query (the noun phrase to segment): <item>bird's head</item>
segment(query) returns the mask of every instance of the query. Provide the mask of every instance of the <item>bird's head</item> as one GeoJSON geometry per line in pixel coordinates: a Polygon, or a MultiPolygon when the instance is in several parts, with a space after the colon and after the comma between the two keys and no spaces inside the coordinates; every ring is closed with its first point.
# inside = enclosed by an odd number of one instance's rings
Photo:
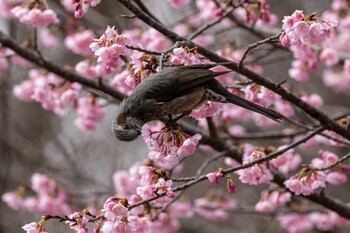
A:
{"type": "Polygon", "coordinates": [[[131,116],[130,112],[125,109],[125,102],[123,101],[120,105],[117,111],[114,119],[112,125],[112,131],[116,138],[122,141],[132,141],[136,139],[141,133],[141,128],[143,124],[141,121],[131,116]]]}

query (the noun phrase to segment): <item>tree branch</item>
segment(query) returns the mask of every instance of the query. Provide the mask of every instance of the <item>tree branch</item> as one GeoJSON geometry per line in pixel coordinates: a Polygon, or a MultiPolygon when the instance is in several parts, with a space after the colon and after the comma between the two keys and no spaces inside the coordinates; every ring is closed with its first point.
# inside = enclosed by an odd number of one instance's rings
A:
{"type": "Polygon", "coordinates": [[[65,79],[70,82],[76,82],[93,89],[99,91],[101,91],[121,101],[124,97],[124,94],[123,94],[107,85],[97,80],[91,80],[87,79],[71,70],[65,69],[61,66],[54,63],[40,56],[34,51],[23,47],[17,42],[9,36],[8,36],[0,30],[0,42],[2,46],[7,47],[11,49],[24,58],[40,67],[44,68],[53,73],[65,79]]]}

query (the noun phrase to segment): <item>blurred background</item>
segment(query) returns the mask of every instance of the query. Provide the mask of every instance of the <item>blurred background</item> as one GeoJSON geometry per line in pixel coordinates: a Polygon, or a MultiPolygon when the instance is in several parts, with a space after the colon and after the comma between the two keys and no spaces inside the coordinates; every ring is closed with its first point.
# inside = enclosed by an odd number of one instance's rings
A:
{"type": "MultiPolygon", "coordinates": [[[[81,203],[87,203],[95,198],[102,204],[107,197],[115,192],[112,182],[112,176],[115,171],[129,168],[134,162],[146,159],[148,152],[142,138],[129,143],[119,142],[111,133],[110,127],[116,105],[110,104],[107,108],[107,114],[103,121],[94,132],[83,132],[74,125],[75,113],[63,118],[43,109],[36,103],[29,103],[21,102],[12,95],[12,87],[27,77],[26,69],[13,66],[5,73],[1,74],[0,87],[0,195],[14,189],[21,183],[29,183],[31,175],[36,172],[46,174],[55,179],[64,186],[72,196],[76,196],[81,203]]],[[[190,219],[183,220],[181,228],[178,232],[184,233],[199,232],[203,233],[220,232],[224,233],[233,232],[245,232],[249,233],[266,232],[274,233],[285,232],[271,216],[267,215],[241,212],[231,214],[230,218],[223,223],[212,223],[197,215],[190,219]]],[[[120,14],[129,14],[126,10],[114,1],[105,1],[98,6],[90,9],[84,18],[84,22],[100,32],[104,31],[107,25],[122,29],[128,26],[129,20],[119,18],[120,14]]],[[[296,9],[304,10],[306,13],[321,12],[329,6],[330,0],[270,0],[272,11],[277,14],[280,22],[284,15],[289,15],[296,9]]],[[[22,211],[11,210],[5,203],[0,202],[0,233],[21,232],[21,228],[24,224],[39,220],[41,216],[22,211]]],[[[175,12],[169,5],[167,1],[149,0],[144,1],[151,11],[165,24],[170,25],[185,16],[194,9],[194,5],[190,5],[183,10],[175,12]]],[[[316,78],[313,84],[301,88],[310,93],[316,91],[325,99],[325,111],[331,111],[348,105],[349,94],[330,92],[316,78]]],[[[254,187],[240,184],[234,197],[241,206],[253,207],[260,197],[260,192],[265,186],[254,187]]],[[[43,54],[58,64],[75,64],[81,58],[72,54],[64,46],[53,50],[48,49],[42,50],[43,54]]],[[[287,75],[287,71],[290,66],[291,59],[264,67],[266,76],[282,81],[287,75]]],[[[27,33],[31,33],[30,29],[17,23],[1,20],[0,28],[8,33],[19,41],[24,38],[27,33]]],[[[245,31],[236,29],[229,34],[230,39],[239,45],[246,45],[258,40],[245,31]]],[[[194,170],[207,156],[199,152],[186,161],[182,175],[193,175],[194,170]]],[[[69,227],[54,220],[47,224],[46,228],[49,233],[70,232],[69,227]]],[[[203,183],[189,190],[189,194],[194,198],[202,196],[209,188],[215,188],[215,186],[203,183]]],[[[348,200],[349,186],[342,185],[334,191],[340,199],[348,200]]],[[[58,1],[47,1],[54,10],[60,12],[58,1]]],[[[211,165],[214,169],[223,164],[221,160],[211,165]]],[[[335,232],[349,232],[350,228],[335,229],[335,232]]]]}

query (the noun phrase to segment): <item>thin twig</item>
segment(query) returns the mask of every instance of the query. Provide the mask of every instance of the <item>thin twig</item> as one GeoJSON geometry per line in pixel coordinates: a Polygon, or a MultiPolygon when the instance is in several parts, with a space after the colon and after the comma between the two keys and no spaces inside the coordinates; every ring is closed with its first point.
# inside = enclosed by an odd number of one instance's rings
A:
{"type": "Polygon", "coordinates": [[[320,171],[323,171],[331,169],[337,166],[342,163],[349,158],[350,158],[350,152],[348,153],[340,158],[340,159],[333,164],[323,168],[318,168],[314,170],[320,171]]]}
{"type": "Polygon", "coordinates": [[[164,205],[154,217],[152,217],[151,221],[153,221],[157,219],[161,213],[162,213],[171,205],[176,201],[183,195],[185,191],[184,190],[182,191],[172,200],[168,203],[164,205]]]}
{"type": "Polygon", "coordinates": [[[147,54],[155,55],[160,56],[162,53],[154,51],[149,50],[134,46],[129,45],[125,45],[126,48],[133,50],[135,50],[146,53],[147,54]]]}
{"type": "Polygon", "coordinates": [[[278,34],[259,41],[255,43],[248,46],[243,55],[239,63],[239,68],[241,68],[243,67],[243,63],[246,58],[246,57],[250,50],[251,50],[258,47],[259,46],[266,43],[270,43],[275,40],[279,37],[281,33],[278,34]]]}
{"type": "Polygon", "coordinates": [[[237,8],[232,7],[224,13],[221,17],[213,21],[202,26],[188,36],[187,38],[190,40],[194,39],[196,37],[205,31],[209,29],[215,25],[219,23],[228,15],[232,13],[234,9],[236,9],[237,8]]]}
{"type": "Polygon", "coordinates": [[[201,175],[205,168],[207,168],[209,164],[213,162],[214,161],[218,160],[218,159],[227,155],[229,153],[226,151],[222,151],[224,152],[221,152],[205,160],[203,164],[201,165],[197,171],[196,176],[197,178],[201,175]]]}

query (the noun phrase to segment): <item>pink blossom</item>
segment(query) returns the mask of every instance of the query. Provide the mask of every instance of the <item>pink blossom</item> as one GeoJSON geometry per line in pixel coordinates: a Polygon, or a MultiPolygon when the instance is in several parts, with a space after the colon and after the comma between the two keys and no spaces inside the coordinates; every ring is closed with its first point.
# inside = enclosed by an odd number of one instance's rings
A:
{"type": "Polygon", "coordinates": [[[181,48],[175,48],[173,51],[173,53],[170,60],[172,64],[178,65],[181,64],[187,65],[196,64],[200,64],[201,62],[199,58],[198,59],[198,55],[190,51],[186,51],[184,48],[180,47],[181,48]]]}
{"type": "MultiPolygon", "coordinates": [[[[273,175],[272,174],[267,168],[265,164],[257,164],[248,168],[242,169],[235,172],[239,175],[239,179],[240,179],[242,183],[247,183],[251,185],[256,185],[264,183],[268,183],[273,179],[273,175]]],[[[254,151],[248,156],[243,156],[243,164],[246,164],[255,160],[256,159],[266,156],[263,152],[258,151],[254,151]]]]}
{"type": "Polygon", "coordinates": [[[314,93],[308,96],[306,95],[301,96],[301,99],[308,103],[309,104],[316,108],[318,108],[323,104],[323,100],[322,100],[321,96],[317,95],[319,94],[314,93]]]}
{"type": "Polygon", "coordinates": [[[313,225],[309,218],[308,219],[308,215],[299,214],[295,213],[287,213],[289,214],[284,214],[278,215],[278,219],[282,227],[283,228],[287,230],[287,231],[291,233],[295,233],[306,232],[312,229],[313,225]]]}
{"type": "Polygon", "coordinates": [[[140,184],[145,185],[147,185],[151,184],[155,177],[156,177],[155,168],[154,168],[150,166],[140,166],[138,172],[138,173],[140,176],[140,184]]]}
{"type": "Polygon", "coordinates": [[[227,181],[227,186],[226,184],[227,191],[231,193],[235,193],[237,189],[237,188],[235,184],[231,178],[228,178],[227,181]]]}
{"type": "Polygon", "coordinates": [[[65,221],[65,223],[69,224],[70,228],[74,230],[78,233],[87,233],[88,231],[87,224],[88,226],[89,220],[88,218],[87,218],[85,213],[74,212],[68,216],[70,220],[71,219],[73,220],[71,221],[65,221]]]}
{"type": "Polygon", "coordinates": [[[95,100],[92,96],[88,95],[87,95],[80,97],[78,101],[77,111],[78,117],[75,122],[78,127],[82,130],[86,131],[95,129],[97,124],[104,116],[104,110],[99,102],[95,100]]]}
{"type": "Polygon", "coordinates": [[[93,41],[95,37],[94,31],[90,30],[82,30],[70,34],[65,38],[64,43],[68,49],[69,49],[74,53],[83,56],[87,57],[92,55],[92,52],[89,46],[93,41]]]}
{"type": "Polygon", "coordinates": [[[128,208],[126,207],[127,201],[125,198],[120,198],[112,196],[113,197],[109,197],[104,204],[102,211],[103,212],[106,219],[111,221],[115,220],[118,216],[123,216],[127,214],[128,208]]]}
{"type": "Polygon", "coordinates": [[[287,180],[284,183],[286,187],[297,195],[301,194],[306,196],[311,194],[317,189],[326,187],[326,181],[327,177],[325,173],[321,171],[317,171],[309,170],[309,168],[304,168],[297,174],[291,177],[287,180]]]}
{"type": "Polygon", "coordinates": [[[206,21],[210,21],[219,18],[222,11],[221,9],[217,7],[215,3],[209,0],[203,0],[199,1],[196,1],[196,5],[199,10],[199,17],[204,20],[206,21]]]}
{"type": "Polygon", "coordinates": [[[38,32],[38,36],[42,44],[46,47],[50,48],[54,48],[58,46],[59,44],[59,40],[53,31],[46,27],[41,27],[38,32]]]}
{"type": "Polygon", "coordinates": [[[237,161],[230,157],[226,157],[225,160],[224,159],[226,165],[233,167],[239,166],[241,164],[237,162],[237,161]]]}
{"type": "MultiPolygon", "coordinates": [[[[347,177],[344,172],[348,170],[346,166],[342,164],[339,164],[339,165],[326,171],[325,172],[327,177],[326,178],[327,183],[333,184],[334,185],[338,185],[347,182],[347,177]]],[[[322,159],[318,158],[313,159],[311,162],[314,167],[319,169],[331,166],[335,164],[339,159],[339,157],[335,154],[331,152],[327,151],[320,150],[319,153],[322,157],[322,159]]]]}
{"type": "Polygon", "coordinates": [[[48,233],[46,232],[45,232],[43,226],[38,224],[39,223],[33,222],[28,224],[27,224],[22,227],[22,229],[26,231],[28,233],[48,233]]]}
{"type": "Polygon", "coordinates": [[[56,188],[57,184],[54,180],[50,179],[48,176],[38,173],[36,173],[32,175],[31,180],[31,188],[35,191],[40,194],[49,194],[53,192],[54,192],[55,188],[56,188]]]}
{"type": "Polygon", "coordinates": [[[45,109],[54,111],[56,114],[63,115],[67,114],[71,105],[71,101],[63,102],[61,96],[66,95],[66,91],[70,90],[76,93],[80,91],[81,85],[77,83],[73,83],[65,82],[58,76],[52,73],[48,73],[42,70],[37,69],[33,69],[29,71],[29,79],[24,81],[20,84],[14,87],[14,95],[20,99],[20,100],[27,101],[33,100],[41,103],[42,107],[45,109]]]}
{"type": "Polygon", "coordinates": [[[196,36],[192,41],[200,45],[201,46],[205,47],[210,45],[214,43],[215,41],[215,37],[213,35],[209,34],[203,34],[196,36]]]}
{"type": "MultiPolygon", "coordinates": [[[[76,18],[80,18],[82,17],[84,12],[88,7],[89,3],[93,8],[101,2],[101,0],[83,0],[85,1],[77,0],[73,0],[69,3],[74,5],[74,14],[76,18]]],[[[64,4],[65,8],[69,10],[71,10],[71,7],[70,7],[68,2],[63,2],[63,0],[61,0],[61,3],[64,4]]]]}
{"type": "Polygon", "coordinates": [[[128,94],[130,94],[132,90],[132,88],[131,86],[135,87],[137,85],[129,85],[125,82],[127,82],[127,80],[132,80],[132,76],[129,70],[125,70],[117,74],[110,80],[109,85],[123,93],[128,94]]]}
{"type": "MultiPolygon", "coordinates": [[[[300,164],[302,161],[302,160],[301,156],[292,149],[278,156],[277,158],[273,159],[269,162],[271,166],[272,167],[276,169],[280,172],[286,175],[287,174],[291,171],[295,170],[300,164]]],[[[278,151],[283,149],[287,146],[281,146],[277,148],[277,152],[278,151]]]]}
{"type": "Polygon", "coordinates": [[[246,133],[246,129],[241,125],[232,125],[228,128],[228,132],[232,135],[237,136],[242,136],[246,133]]]}
{"type": "Polygon", "coordinates": [[[38,197],[33,196],[29,196],[29,197],[24,198],[23,203],[23,208],[32,213],[37,213],[39,209],[39,202],[38,197]]]}
{"type": "Polygon", "coordinates": [[[188,156],[194,152],[196,147],[198,143],[201,138],[201,135],[197,134],[193,136],[190,136],[184,133],[181,129],[173,130],[173,131],[163,127],[163,129],[161,125],[153,126],[151,124],[143,125],[142,135],[150,151],[148,157],[161,166],[170,168],[178,164],[178,160],[183,157],[188,156]],[[148,129],[150,126],[152,130],[148,129]]]}
{"type": "Polygon", "coordinates": [[[161,232],[174,233],[178,231],[180,227],[180,222],[174,217],[166,213],[161,213],[156,220],[152,222],[151,227],[151,231],[149,232],[161,232]]]}
{"type": "Polygon", "coordinates": [[[290,117],[294,115],[295,113],[293,106],[287,101],[283,99],[277,100],[274,104],[275,107],[277,112],[278,112],[284,116],[286,117],[290,117]]]}
{"type": "Polygon", "coordinates": [[[128,194],[135,193],[137,185],[137,183],[133,177],[126,171],[116,171],[112,177],[113,179],[114,186],[119,196],[120,195],[126,195],[128,194]]]}
{"type": "MultiPolygon", "coordinates": [[[[322,143],[326,145],[341,147],[342,147],[346,146],[342,143],[338,141],[333,140],[329,138],[321,136],[322,135],[317,135],[315,138],[315,139],[318,143],[322,143]]],[[[332,131],[328,130],[327,130],[323,133],[334,138],[341,139],[339,140],[344,140],[344,137],[343,137],[336,133],[332,131]]]]}
{"type": "Polygon", "coordinates": [[[236,201],[232,199],[230,199],[224,196],[223,195],[213,191],[208,193],[210,197],[210,198],[205,197],[197,199],[194,202],[194,211],[200,215],[212,221],[223,221],[227,219],[229,215],[229,211],[230,211],[236,208],[236,201]]]}
{"type": "Polygon", "coordinates": [[[319,56],[320,56],[320,60],[327,66],[332,66],[338,63],[339,59],[337,52],[336,53],[335,49],[330,48],[326,48],[324,49],[323,49],[319,56]]]}
{"type": "Polygon", "coordinates": [[[337,22],[334,20],[324,21],[326,20],[319,20],[316,16],[312,16],[307,19],[308,21],[305,20],[305,16],[302,12],[297,10],[290,16],[285,16],[283,20],[282,19],[283,24],[282,28],[284,29],[285,35],[291,40],[290,44],[319,44],[323,42],[330,37],[334,27],[337,26],[337,22]]]}
{"type": "Polygon", "coordinates": [[[18,98],[19,100],[24,101],[30,101],[32,96],[34,92],[34,87],[33,82],[29,80],[25,80],[20,84],[14,86],[13,91],[14,96],[18,98]]]}
{"type": "Polygon", "coordinates": [[[291,39],[287,36],[286,35],[284,31],[279,37],[279,39],[281,43],[282,46],[286,47],[290,45],[291,41],[291,39]]]}
{"type": "Polygon", "coordinates": [[[327,183],[334,184],[332,185],[337,185],[345,183],[348,181],[347,177],[343,172],[335,171],[330,171],[327,175],[327,183]]]}
{"type": "Polygon", "coordinates": [[[261,198],[257,204],[256,202],[255,209],[256,210],[260,212],[270,212],[272,211],[278,207],[286,205],[291,199],[292,194],[288,192],[272,191],[266,190],[261,193],[261,198]]]}
{"type": "Polygon", "coordinates": [[[337,11],[340,10],[344,9],[348,9],[348,4],[346,0],[333,0],[332,3],[331,8],[337,11]]]}
{"type": "Polygon", "coordinates": [[[104,67],[99,64],[94,64],[89,60],[84,60],[76,64],[75,68],[76,72],[77,72],[82,75],[89,79],[94,79],[102,76],[110,72],[109,70],[105,69],[105,67],[104,67]]]}
{"type": "Polygon", "coordinates": [[[152,50],[158,51],[162,51],[168,49],[171,47],[171,43],[169,41],[164,35],[153,28],[149,28],[147,31],[143,31],[141,35],[141,44],[144,45],[145,48],[152,50]]]}
{"type": "Polygon", "coordinates": [[[37,208],[36,212],[42,213],[43,214],[59,215],[71,213],[71,211],[72,211],[67,202],[67,194],[62,190],[61,189],[57,195],[57,196],[53,195],[41,194],[38,196],[37,203],[37,208]]]}
{"type": "Polygon", "coordinates": [[[206,175],[210,183],[214,183],[219,184],[219,180],[221,176],[222,178],[223,174],[220,172],[212,172],[210,173],[209,173],[206,175]]]}
{"type": "Polygon", "coordinates": [[[27,60],[22,57],[18,55],[15,54],[10,57],[11,62],[12,62],[23,67],[28,68],[33,66],[33,64],[27,60]]]}
{"type": "Polygon", "coordinates": [[[181,157],[185,157],[190,155],[194,153],[199,142],[202,137],[200,134],[196,134],[189,138],[188,138],[184,141],[183,142],[181,146],[177,149],[176,153],[181,157]]]}
{"type": "Polygon", "coordinates": [[[136,192],[142,199],[148,199],[155,196],[154,189],[155,188],[151,186],[153,185],[145,185],[147,186],[137,187],[136,192]]]}
{"type": "Polygon", "coordinates": [[[15,17],[19,18],[19,19],[21,23],[28,24],[34,26],[46,26],[50,24],[54,24],[59,22],[59,21],[55,12],[50,9],[40,10],[42,9],[34,8],[30,9],[23,5],[21,5],[13,8],[11,11],[15,17]]]}
{"type": "Polygon", "coordinates": [[[14,5],[23,3],[25,1],[23,0],[1,0],[0,3],[0,17],[3,18],[8,19],[12,19],[14,16],[12,12],[11,11],[14,5]]]}
{"type": "Polygon", "coordinates": [[[323,81],[326,86],[331,88],[336,91],[345,91],[349,89],[350,87],[350,75],[343,72],[337,72],[330,70],[325,70],[323,73],[323,81]]]}
{"type": "Polygon", "coordinates": [[[166,193],[167,196],[171,198],[175,198],[175,193],[171,190],[172,180],[168,180],[166,181],[162,178],[160,178],[157,183],[153,185],[154,189],[154,192],[158,194],[166,193]]]}
{"type": "Polygon", "coordinates": [[[265,1],[261,1],[259,17],[256,23],[258,27],[259,26],[264,26],[266,25],[271,26],[276,25],[278,21],[278,17],[270,11],[270,4],[265,1]]]}
{"type": "Polygon", "coordinates": [[[129,38],[123,35],[119,35],[117,31],[112,27],[108,26],[106,30],[102,36],[98,39],[94,40],[89,46],[94,53],[98,57],[97,62],[102,66],[110,73],[114,71],[119,70],[124,63],[120,57],[120,56],[127,55],[128,49],[124,46],[129,43],[129,38]]]}
{"type": "Polygon", "coordinates": [[[9,207],[16,210],[20,209],[23,205],[23,199],[21,195],[19,193],[15,192],[6,192],[8,193],[4,193],[1,198],[9,207]]]}
{"type": "Polygon", "coordinates": [[[307,74],[306,63],[300,60],[296,60],[292,62],[292,66],[288,71],[289,76],[294,79],[298,81],[303,82],[309,81],[310,80],[308,72],[307,74]]]}
{"type": "Polygon", "coordinates": [[[170,206],[169,207],[169,214],[171,214],[173,216],[178,216],[182,218],[189,218],[193,216],[193,214],[194,214],[192,209],[193,207],[190,201],[176,201],[170,206]]]}
{"type": "Polygon", "coordinates": [[[171,6],[176,9],[179,9],[187,5],[188,3],[189,5],[190,0],[168,0],[171,6]]]}

